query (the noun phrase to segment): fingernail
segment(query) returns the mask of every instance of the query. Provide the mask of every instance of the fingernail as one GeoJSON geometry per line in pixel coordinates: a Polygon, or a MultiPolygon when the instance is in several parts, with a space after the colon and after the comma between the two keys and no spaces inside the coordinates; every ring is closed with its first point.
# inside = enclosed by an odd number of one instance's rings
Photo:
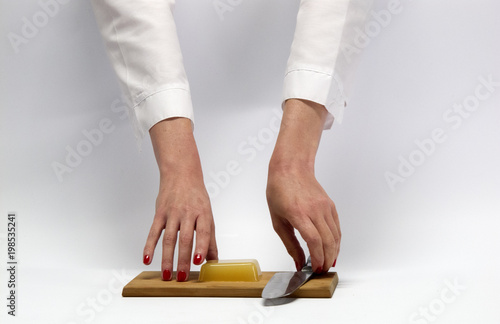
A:
{"type": "Polygon", "coordinates": [[[193,261],[194,264],[197,265],[201,264],[203,260],[202,259],[201,253],[200,255],[199,253],[195,255],[193,261]]]}
{"type": "Polygon", "coordinates": [[[332,267],[335,267],[337,259],[335,259],[333,263],[332,267]]]}
{"type": "Polygon", "coordinates": [[[166,269],[164,271],[163,269],[162,277],[164,281],[170,281],[172,279],[172,275],[170,270],[166,269]]]}
{"type": "Polygon", "coordinates": [[[150,256],[146,254],[146,256],[145,254],[143,258],[143,262],[145,265],[149,265],[150,261],[150,256]]]}
{"type": "Polygon", "coordinates": [[[181,282],[186,280],[186,272],[182,271],[178,271],[177,274],[177,281],[181,282]]]}
{"type": "Polygon", "coordinates": [[[298,262],[296,261],[295,260],[295,264],[297,271],[300,271],[301,269],[301,267],[300,267],[298,262]]]}
{"type": "Polygon", "coordinates": [[[315,272],[317,274],[321,274],[323,272],[323,268],[321,266],[317,268],[315,272]]]}

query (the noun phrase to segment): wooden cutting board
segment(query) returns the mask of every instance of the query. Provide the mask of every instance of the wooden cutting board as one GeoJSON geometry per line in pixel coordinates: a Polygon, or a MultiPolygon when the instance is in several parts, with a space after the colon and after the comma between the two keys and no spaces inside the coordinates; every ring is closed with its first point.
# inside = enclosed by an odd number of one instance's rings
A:
{"type": "MultiPolygon", "coordinates": [[[[182,282],[161,280],[161,271],[144,271],[132,280],[123,288],[122,297],[260,297],[263,289],[275,272],[263,272],[260,281],[256,282],[204,282],[198,281],[199,272],[191,272],[188,281],[182,282]]],[[[338,283],[338,276],[336,272],[329,272],[322,275],[316,275],[303,285],[294,293],[287,297],[316,298],[331,298],[338,283]]],[[[176,277],[175,271],[172,278],[176,277]]]]}

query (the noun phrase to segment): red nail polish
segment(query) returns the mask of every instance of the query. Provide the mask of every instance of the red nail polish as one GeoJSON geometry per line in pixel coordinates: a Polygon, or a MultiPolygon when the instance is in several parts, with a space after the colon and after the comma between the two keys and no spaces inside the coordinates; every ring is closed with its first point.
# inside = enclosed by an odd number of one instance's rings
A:
{"type": "Polygon", "coordinates": [[[182,271],[178,271],[177,274],[177,281],[180,282],[185,281],[186,279],[186,272],[182,271]]]}
{"type": "Polygon", "coordinates": [[[145,265],[149,265],[150,261],[150,256],[146,254],[146,256],[145,254],[143,258],[143,262],[145,265]]]}
{"type": "Polygon", "coordinates": [[[317,268],[315,272],[317,274],[321,274],[323,272],[323,268],[321,266],[317,268]]]}
{"type": "Polygon", "coordinates": [[[332,267],[335,267],[337,259],[335,259],[333,263],[332,267]]]}
{"type": "Polygon", "coordinates": [[[295,264],[297,271],[301,271],[301,267],[300,267],[298,262],[296,261],[295,260],[295,264]]]}
{"type": "Polygon", "coordinates": [[[170,270],[166,269],[164,269],[162,275],[162,279],[165,281],[170,281],[172,279],[172,275],[170,270]]]}
{"type": "Polygon", "coordinates": [[[199,254],[199,253],[195,255],[193,261],[194,264],[197,265],[201,264],[203,260],[201,254],[199,254]]]}

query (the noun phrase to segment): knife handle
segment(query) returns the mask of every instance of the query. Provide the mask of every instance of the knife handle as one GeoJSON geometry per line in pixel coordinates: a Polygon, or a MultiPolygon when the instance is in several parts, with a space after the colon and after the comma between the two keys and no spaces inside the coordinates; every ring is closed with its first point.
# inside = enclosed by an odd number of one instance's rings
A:
{"type": "Polygon", "coordinates": [[[312,257],[308,256],[306,263],[302,268],[301,271],[304,272],[313,272],[312,267],[311,258],[312,257]]]}

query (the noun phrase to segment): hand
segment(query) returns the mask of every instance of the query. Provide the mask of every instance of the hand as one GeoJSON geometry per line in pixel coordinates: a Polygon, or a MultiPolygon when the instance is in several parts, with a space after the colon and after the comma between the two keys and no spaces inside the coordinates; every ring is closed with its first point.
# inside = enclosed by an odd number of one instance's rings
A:
{"type": "Polygon", "coordinates": [[[218,255],[215,237],[215,228],[208,194],[204,185],[200,161],[191,128],[191,122],[183,117],[162,121],[151,128],[150,132],[154,150],[160,171],[160,188],[156,203],[156,210],[153,222],[145,246],[143,256],[145,265],[151,263],[156,245],[163,230],[165,230],[162,245],[162,280],[172,280],[174,250],[178,240],[179,248],[177,270],[177,281],[186,281],[189,275],[194,232],[196,230],[196,245],[194,251],[193,263],[199,265],[206,259],[217,259],[218,255]]]}
{"type": "Polygon", "coordinates": [[[313,269],[318,273],[328,270],[336,259],[339,252],[341,234],[338,216],[335,205],[315,178],[313,173],[298,169],[292,169],[270,168],[267,189],[267,199],[274,229],[283,242],[289,254],[295,261],[296,267],[298,271],[305,263],[305,256],[293,229],[297,229],[307,243],[311,256],[313,269]]]}
{"type": "Polygon", "coordinates": [[[305,264],[305,255],[295,234],[294,228],[298,231],[307,244],[310,252],[313,269],[318,273],[326,271],[335,264],[339,252],[341,236],[339,220],[335,205],[314,176],[314,166],[315,158],[327,112],[324,106],[306,100],[290,99],[285,104],[283,118],[274,152],[270,162],[267,189],[267,199],[274,229],[283,242],[288,252],[295,261],[297,271],[305,264]]]}

